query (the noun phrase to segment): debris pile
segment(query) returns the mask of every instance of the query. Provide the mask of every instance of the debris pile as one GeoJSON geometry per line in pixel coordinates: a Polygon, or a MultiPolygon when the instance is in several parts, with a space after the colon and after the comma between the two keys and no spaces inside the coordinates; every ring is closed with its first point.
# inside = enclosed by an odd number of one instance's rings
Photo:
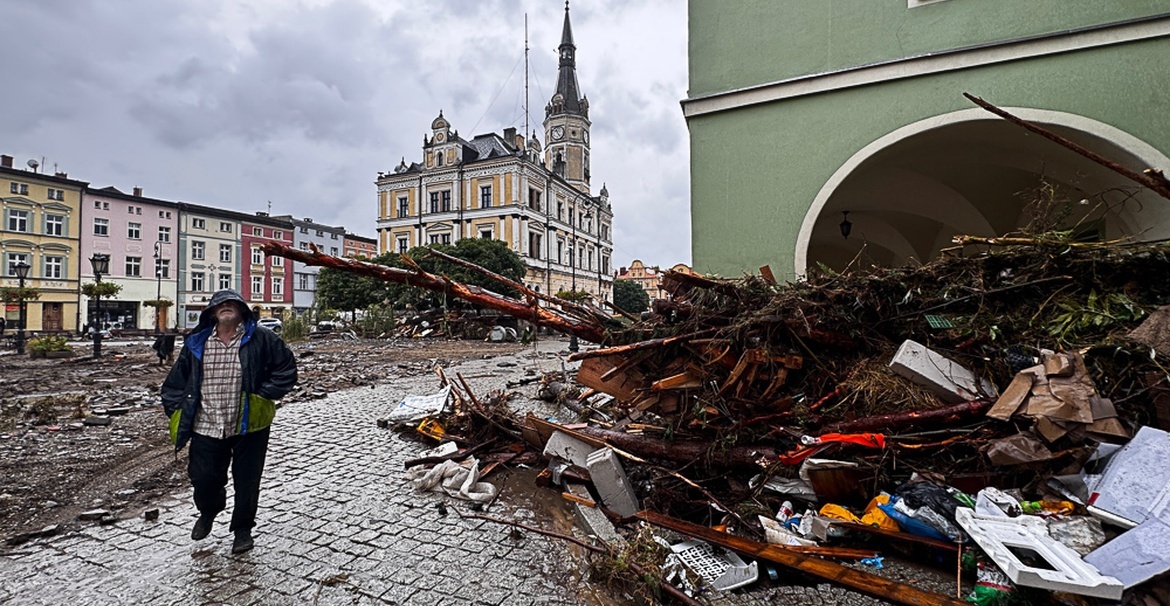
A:
{"type": "MultiPolygon", "coordinates": [[[[1148,278],[1170,274],[1170,244],[1073,243],[1058,235],[1044,235],[949,257],[916,268],[876,269],[863,275],[822,272],[801,283],[781,285],[763,275],[727,280],[667,272],[664,283],[672,296],[637,323],[625,323],[579,305],[550,309],[535,295],[522,302],[476,291],[471,299],[534,323],[605,345],[568,358],[581,363],[575,379],[586,391],[569,395],[568,384],[547,376],[531,388],[573,406],[579,423],[561,424],[512,414],[503,390],[480,400],[464,385],[442,378],[456,404],[411,420],[423,435],[457,444],[441,461],[467,461],[462,479],[474,486],[499,465],[542,459],[549,465],[542,479],[581,510],[590,510],[588,533],[618,546],[645,522],[732,552],[702,551],[707,564],[687,564],[698,576],[678,576],[683,593],[748,585],[764,567],[784,567],[898,603],[952,603],[955,599],[889,581],[842,561],[880,567],[886,554],[915,552],[958,573],[978,600],[1002,597],[995,591],[1057,591],[1113,601],[1159,585],[1170,566],[1164,539],[1170,536],[1170,466],[1155,463],[1170,455],[1170,395],[1164,363],[1170,352],[1170,281],[1148,278]]],[[[458,292],[458,286],[431,275],[431,284],[458,292]]]]}

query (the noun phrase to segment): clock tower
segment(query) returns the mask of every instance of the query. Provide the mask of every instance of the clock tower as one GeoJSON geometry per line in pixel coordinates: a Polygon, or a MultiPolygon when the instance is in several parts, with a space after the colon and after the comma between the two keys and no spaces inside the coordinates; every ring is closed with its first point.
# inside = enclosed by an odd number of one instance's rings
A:
{"type": "Polygon", "coordinates": [[[546,166],[581,191],[588,193],[590,176],[589,155],[589,129],[591,124],[588,118],[588,100],[580,92],[575,71],[575,51],[570,22],[568,1],[566,1],[562,39],[559,49],[559,72],[556,91],[546,108],[546,116],[543,123],[546,143],[545,156],[546,166]]]}

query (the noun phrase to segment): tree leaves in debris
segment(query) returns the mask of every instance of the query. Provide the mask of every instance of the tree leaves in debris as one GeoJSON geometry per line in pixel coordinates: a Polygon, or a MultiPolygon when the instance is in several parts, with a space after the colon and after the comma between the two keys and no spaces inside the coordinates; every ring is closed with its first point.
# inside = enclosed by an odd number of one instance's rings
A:
{"type": "Polygon", "coordinates": [[[649,295],[637,283],[630,280],[615,280],[613,288],[614,305],[622,310],[633,314],[637,314],[647,310],[649,305],[649,295]]]}

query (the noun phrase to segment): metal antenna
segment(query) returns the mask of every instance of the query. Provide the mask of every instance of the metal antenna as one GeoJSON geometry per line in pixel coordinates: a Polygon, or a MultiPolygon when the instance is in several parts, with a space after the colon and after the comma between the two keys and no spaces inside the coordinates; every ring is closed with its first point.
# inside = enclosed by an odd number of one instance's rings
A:
{"type": "Polygon", "coordinates": [[[527,148],[531,135],[529,131],[529,58],[528,23],[528,16],[525,12],[525,44],[524,48],[525,68],[525,101],[524,105],[525,133],[525,147],[527,148]]]}

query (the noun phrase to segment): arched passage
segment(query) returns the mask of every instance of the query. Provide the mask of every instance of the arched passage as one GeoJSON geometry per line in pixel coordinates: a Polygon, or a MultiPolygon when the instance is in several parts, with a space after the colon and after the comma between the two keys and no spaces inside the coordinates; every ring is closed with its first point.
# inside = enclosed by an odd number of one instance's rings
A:
{"type": "MultiPolygon", "coordinates": [[[[892,132],[864,147],[843,164],[822,187],[805,216],[796,244],[794,270],[801,277],[810,264],[822,263],[839,271],[855,258],[865,265],[897,265],[933,259],[955,234],[998,236],[1026,226],[1032,218],[1035,193],[1043,182],[1053,185],[1070,212],[1061,225],[1106,238],[1130,237],[1147,240],[1170,237],[1170,202],[1084,157],[976,108],[925,119],[892,132]],[[845,210],[852,225],[849,238],[843,237],[840,225],[845,210]]],[[[1134,136],[1108,125],[1078,115],[1025,108],[1007,108],[1011,113],[1041,125],[1129,168],[1170,168],[1168,157],[1134,136]]]]}

